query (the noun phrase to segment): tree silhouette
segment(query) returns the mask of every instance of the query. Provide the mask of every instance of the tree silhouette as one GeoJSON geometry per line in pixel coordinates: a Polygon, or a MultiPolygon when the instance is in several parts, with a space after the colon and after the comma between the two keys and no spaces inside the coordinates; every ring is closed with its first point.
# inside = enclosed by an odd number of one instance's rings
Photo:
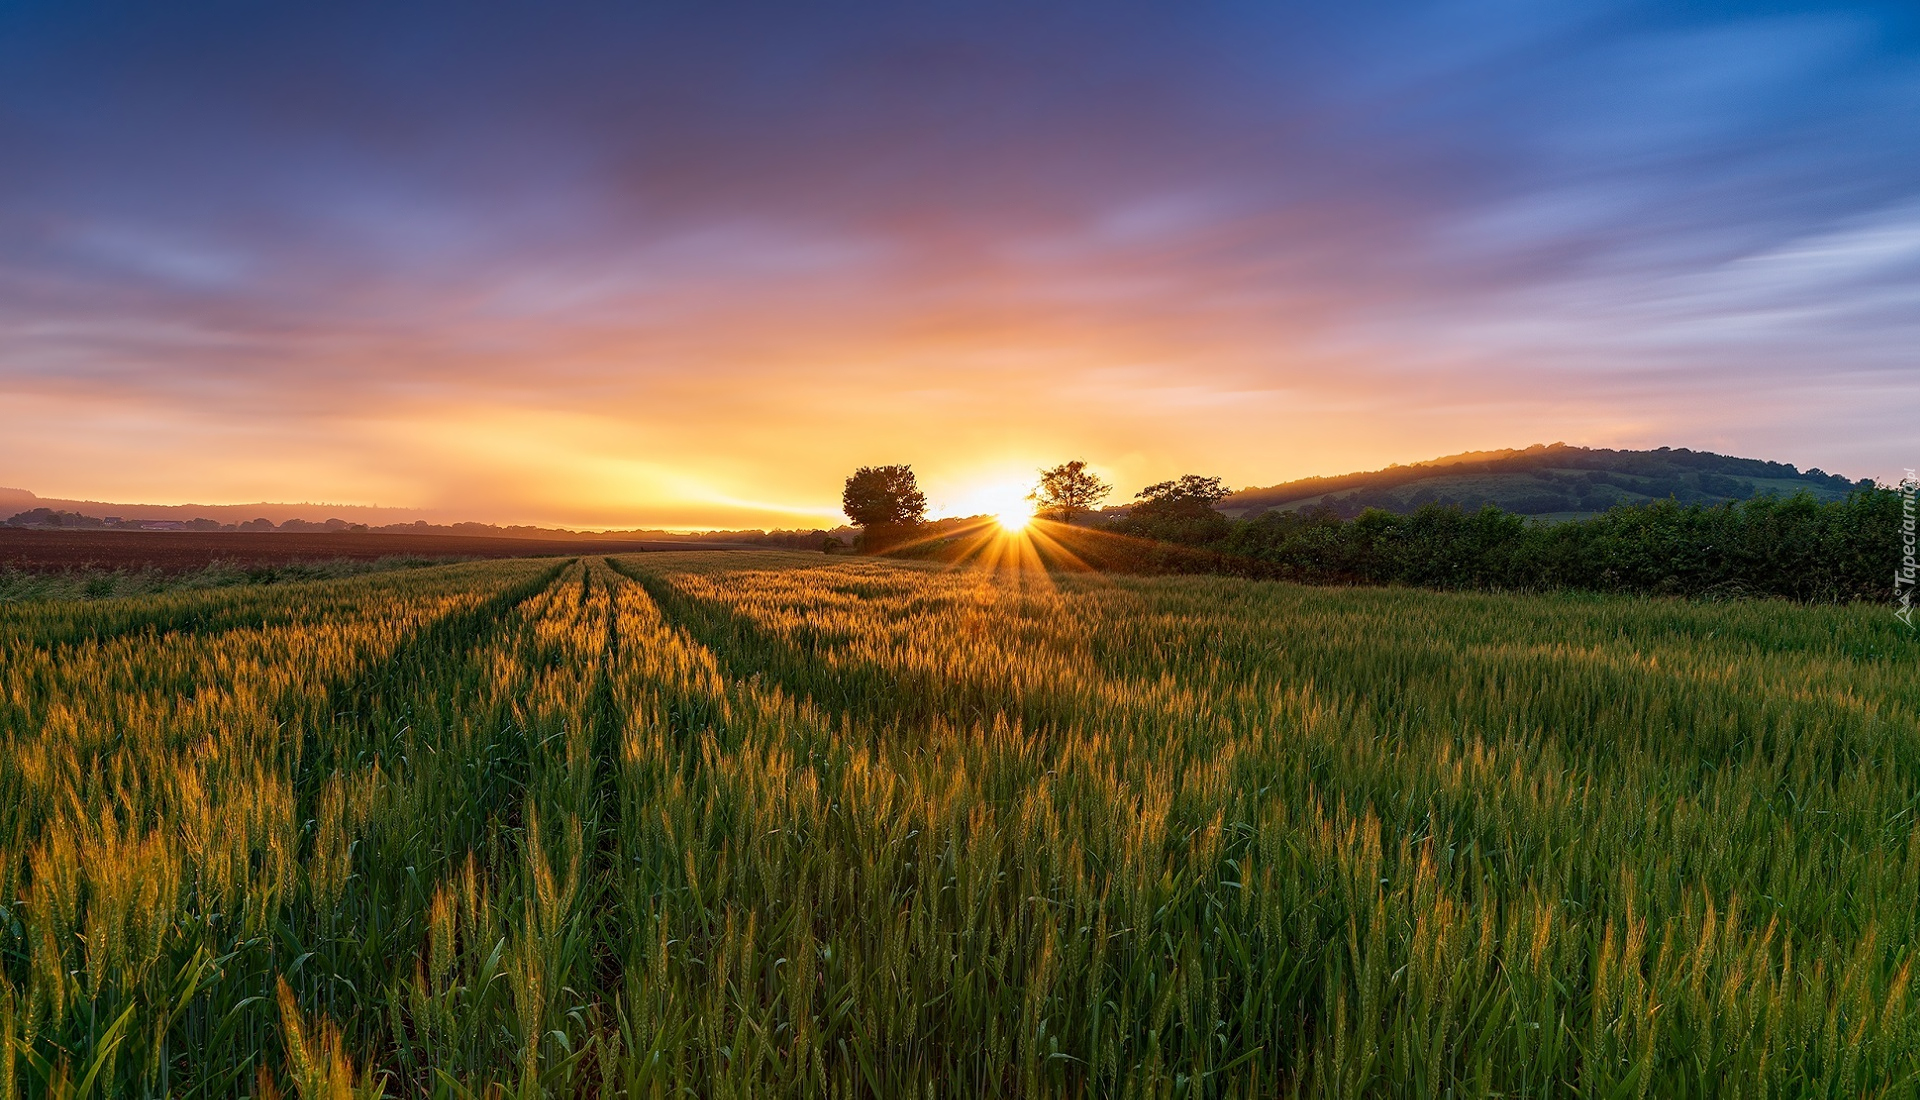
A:
{"type": "Polygon", "coordinates": [[[1137,494],[1133,511],[1172,515],[1198,515],[1210,511],[1217,502],[1231,493],[1220,478],[1188,474],[1176,480],[1160,482],[1146,487],[1137,494]]]}
{"type": "Polygon", "coordinates": [[[1055,515],[1070,525],[1074,516],[1090,510],[1111,492],[1111,487],[1087,469],[1087,462],[1074,460],[1040,472],[1040,482],[1031,497],[1041,513],[1055,515]]]}
{"type": "Polygon", "coordinates": [[[1227,536],[1230,526],[1228,518],[1216,510],[1214,505],[1231,493],[1220,478],[1189,474],[1178,479],[1157,483],[1142,489],[1128,509],[1127,517],[1109,528],[1117,533],[1193,545],[1205,544],[1227,536]]]}
{"type": "Polygon", "coordinates": [[[862,467],[846,480],[843,496],[843,510],[853,523],[869,530],[915,526],[924,520],[928,504],[909,465],[889,465],[873,467],[862,467]]]}

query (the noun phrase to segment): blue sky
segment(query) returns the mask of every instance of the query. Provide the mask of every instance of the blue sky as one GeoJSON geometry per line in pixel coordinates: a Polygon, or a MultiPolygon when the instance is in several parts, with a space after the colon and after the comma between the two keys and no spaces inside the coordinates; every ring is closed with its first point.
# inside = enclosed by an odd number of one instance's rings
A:
{"type": "Polygon", "coordinates": [[[0,482],[59,496],[176,501],[312,499],[414,506],[477,518],[585,524],[791,524],[822,519],[852,465],[908,460],[950,511],[987,503],[1043,463],[1084,456],[1125,488],[1193,471],[1248,485],[1530,442],[1698,447],[1889,479],[1920,462],[1920,9],[1898,4],[749,5],[683,3],[636,7],[0,4],[0,403],[0,482]]]}

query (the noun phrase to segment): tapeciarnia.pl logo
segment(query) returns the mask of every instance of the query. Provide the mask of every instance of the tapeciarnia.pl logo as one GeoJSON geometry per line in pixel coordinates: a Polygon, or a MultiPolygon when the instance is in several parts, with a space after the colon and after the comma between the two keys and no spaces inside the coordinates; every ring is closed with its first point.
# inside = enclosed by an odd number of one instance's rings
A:
{"type": "Polygon", "coordinates": [[[1897,604],[1895,614],[1906,626],[1913,627],[1912,598],[1916,580],[1916,489],[1920,487],[1920,481],[1916,480],[1914,469],[1908,468],[1900,486],[1903,506],[1901,529],[1902,555],[1895,576],[1894,590],[1897,604]]]}

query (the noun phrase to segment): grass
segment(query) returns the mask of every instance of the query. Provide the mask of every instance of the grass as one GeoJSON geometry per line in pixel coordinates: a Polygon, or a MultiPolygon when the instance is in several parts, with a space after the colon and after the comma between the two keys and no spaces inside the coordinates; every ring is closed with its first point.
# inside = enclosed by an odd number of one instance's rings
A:
{"type": "Polygon", "coordinates": [[[1920,648],[1883,609],[1309,588],[1215,578],[1056,577],[771,552],[473,563],[290,584],[0,608],[0,1096],[1254,1096],[1259,1095],[1910,1096],[1920,1078],[1920,1030],[1909,980],[1920,893],[1920,648]]]}

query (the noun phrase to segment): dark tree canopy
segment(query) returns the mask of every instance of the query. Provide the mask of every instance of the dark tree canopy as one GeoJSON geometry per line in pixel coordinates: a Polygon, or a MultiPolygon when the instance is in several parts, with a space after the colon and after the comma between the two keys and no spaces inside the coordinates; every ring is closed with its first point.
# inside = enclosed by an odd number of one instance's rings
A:
{"type": "Polygon", "coordinates": [[[1147,486],[1138,493],[1132,510],[1136,515],[1141,513],[1171,516],[1203,515],[1211,511],[1216,503],[1231,494],[1220,478],[1189,474],[1174,480],[1166,481],[1147,486]]]}
{"type": "Polygon", "coordinates": [[[1082,460],[1074,460],[1040,472],[1040,481],[1031,498],[1036,504],[1040,513],[1057,516],[1070,525],[1075,515],[1089,511],[1111,492],[1111,487],[1087,469],[1087,463],[1082,460]]]}
{"type": "Polygon", "coordinates": [[[927,502],[910,467],[905,464],[861,468],[846,480],[843,496],[843,509],[853,524],[864,527],[894,527],[916,525],[924,520],[927,502]]]}
{"type": "Polygon", "coordinates": [[[1149,485],[1139,492],[1125,517],[1108,525],[1108,529],[1116,533],[1189,545],[1204,545],[1225,537],[1229,528],[1229,520],[1213,506],[1231,492],[1219,478],[1188,474],[1178,479],[1149,485]]]}

